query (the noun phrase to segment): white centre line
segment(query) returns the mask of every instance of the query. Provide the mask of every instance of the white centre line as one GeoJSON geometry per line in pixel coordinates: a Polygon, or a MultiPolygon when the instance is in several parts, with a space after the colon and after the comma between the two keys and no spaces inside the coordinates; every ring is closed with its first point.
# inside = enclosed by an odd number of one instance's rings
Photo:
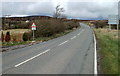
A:
{"type": "Polygon", "coordinates": [[[70,40],[67,40],[58,45],[59,46],[64,44],[70,40]]]}
{"type": "Polygon", "coordinates": [[[76,35],[80,35],[85,29],[83,30],[78,34],[76,35]]]}
{"type": "Polygon", "coordinates": [[[15,67],[17,67],[31,60],[35,58],[48,52],[49,51],[51,50],[49,49],[39,54],[28,59],[14,66],[15,67]]]}
{"type": "Polygon", "coordinates": [[[77,35],[79,35],[78,33],[77,35]]]}
{"type": "Polygon", "coordinates": [[[76,36],[75,36],[70,39],[72,39],[76,38],[76,36]]]}

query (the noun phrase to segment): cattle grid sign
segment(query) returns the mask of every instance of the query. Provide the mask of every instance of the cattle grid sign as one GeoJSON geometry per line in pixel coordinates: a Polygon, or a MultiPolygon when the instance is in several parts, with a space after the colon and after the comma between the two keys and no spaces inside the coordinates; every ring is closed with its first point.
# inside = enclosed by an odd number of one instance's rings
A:
{"type": "Polygon", "coordinates": [[[33,31],[33,43],[34,41],[34,30],[36,30],[36,27],[35,22],[34,24],[33,22],[31,27],[33,31]]]}
{"type": "Polygon", "coordinates": [[[111,24],[116,24],[117,26],[117,31],[119,27],[118,24],[119,26],[119,16],[117,15],[109,15],[108,21],[109,27],[110,30],[111,28],[111,24]]]}

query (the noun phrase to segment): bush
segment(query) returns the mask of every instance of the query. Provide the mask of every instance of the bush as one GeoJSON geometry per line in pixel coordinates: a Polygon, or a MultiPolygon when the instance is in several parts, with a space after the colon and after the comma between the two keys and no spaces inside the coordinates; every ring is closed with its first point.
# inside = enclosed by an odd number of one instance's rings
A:
{"type": "Polygon", "coordinates": [[[67,30],[79,27],[80,26],[78,22],[70,21],[68,22],[63,23],[65,24],[67,30]]]}
{"type": "Polygon", "coordinates": [[[32,32],[25,32],[23,35],[23,40],[26,41],[31,40],[32,36],[32,32]]]}
{"type": "Polygon", "coordinates": [[[94,22],[94,26],[97,28],[103,28],[107,26],[108,26],[107,21],[102,20],[100,21],[101,20],[94,22]]]}
{"type": "Polygon", "coordinates": [[[8,42],[10,41],[11,37],[10,36],[10,32],[7,32],[6,34],[5,41],[8,42]]]}
{"type": "Polygon", "coordinates": [[[63,22],[58,19],[51,19],[47,20],[44,19],[40,20],[36,20],[35,22],[37,26],[37,30],[35,32],[35,37],[41,37],[39,36],[47,37],[51,36],[57,33],[62,32],[65,30],[65,26],[64,26],[63,22]]]}
{"type": "Polygon", "coordinates": [[[2,31],[1,38],[2,43],[4,40],[4,35],[2,31]]]}

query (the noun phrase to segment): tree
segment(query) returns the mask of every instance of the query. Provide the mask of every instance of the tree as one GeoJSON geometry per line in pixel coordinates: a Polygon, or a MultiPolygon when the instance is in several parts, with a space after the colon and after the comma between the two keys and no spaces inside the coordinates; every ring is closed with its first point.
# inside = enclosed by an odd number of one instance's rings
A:
{"type": "Polygon", "coordinates": [[[7,17],[7,20],[9,27],[10,30],[11,21],[10,23],[10,16],[12,15],[4,15],[7,17]]]}
{"type": "Polygon", "coordinates": [[[3,17],[2,20],[2,30],[5,30],[5,17],[3,17]]]}
{"type": "Polygon", "coordinates": [[[54,18],[59,18],[65,10],[63,9],[65,8],[61,8],[60,5],[57,5],[55,11],[53,15],[54,18]]]}
{"type": "Polygon", "coordinates": [[[4,35],[2,31],[1,38],[2,43],[4,40],[4,35]]]}
{"type": "Polygon", "coordinates": [[[66,18],[68,17],[64,14],[62,14],[61,13],[60,18],[66,18]]]}
{"type": "Polygon", "coordinates": [[[10,41],[11,37],[10,36],[10,32],[7,32],[6,34],[5,41],[8,42],[10,41]]]}

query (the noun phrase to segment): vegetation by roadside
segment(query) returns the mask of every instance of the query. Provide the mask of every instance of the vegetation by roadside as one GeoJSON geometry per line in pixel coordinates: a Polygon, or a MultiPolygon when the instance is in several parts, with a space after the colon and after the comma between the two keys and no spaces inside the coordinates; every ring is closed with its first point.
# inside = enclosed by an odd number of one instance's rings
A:
{"type": "Polygon", "coordinates": [[[24,33],[27,32],[31,31],[28,29],[8,29],[10,30],[6,30],[0,31],[0,37],[1,35],[0,40],[1,38],[2,39],[3,36],[4,38],[5,41],[6,33],[9,32],[10,32],[10,41],[8,42],[3,41],[2,43],[2,41],[1,39],[0,42],[0,46],[4,47],[17,45],[24,44],[26,43],[24,42],[22,42],[22,38],[24,33]],[[2,34],[3,32],[3,35],[2,34]]]}
{"type": "MultiPolygon", "coordinates": [[[[15,48],[12,49],[16,49],[16,47],[16,45],[18,49],[19,47],[17,46],[26,45],[24,46],[29,45],[27,46],[37,43],[47,41],[53,39],[67,34],[77,29],[78,28],[72,28],[74,29],[70,29],[63,32],[58,33],[48,37],[41,37],[35,38],[35,42],[33,44],[32,40],[32,39],[27,41],[15,42],[16,41],[12,42],[14,41],[6,42],[2,42],[2,47],[4,47],[5,49],[3,49],[3,51],[7,51],[9,49],[6,49],[8,47],[14,47],[15,45],[15,48]]],[[[22,28],[21,30],[23,30],[22,28]]],[[[21,47],[20,46],[20,48],[21,48],[21,47]]]]}
{"type": "MultiPolygon", "coordinates": [[[[113,30],[101,29],[94,29],[97,39],[98,43],[97,44],[97,48],[99,48],[98,53],[100,57],[99,56],[100,60],[99,58],[100,72],[99,70],[100,74],[118,74],[118,69],[119,67],[120,68],[119,66],[118,68],[118,43],[120,42],[118,39],[118,31],[117,30],[113,30]]],[[[119,60],[120,62],[120,59],[119,60]]]]}
{"type": "MultiPolygon", "coordinates": [[[[32,38],[32,33],[31,26],[33,22],[36,24],[37,28],[38,29],[34,31],[35,37],[35,41],[41,42],[45,41],[61,36],[66,34],[70,32],[74,29],[78,28],[80,26],[78,22],[75,20],[70,20],[59,18],[50,18],[52,17],[48,18],[45,17],[41,18],[35,18],[32,20],[27,21],[29,22],[23,21],[16,21],[18,22],[14,24],[14,21],[12,26],[20,26],[20,27],[12,29],[11,28],[6,30],[0,31],[1,35],[0,33],[1,38],[0,39],[2,42],[2,47],[6,47],[18,45],[27,44],[31,43],[33,39],[32,38]],[[27,27],[23,29],[22,27],[21,29],[22,26],[27,27]],[[25,24],[22,24],[23,23],[25,24]]],[[[6,27],[5,25],[4,28],[6,27]]]]}

